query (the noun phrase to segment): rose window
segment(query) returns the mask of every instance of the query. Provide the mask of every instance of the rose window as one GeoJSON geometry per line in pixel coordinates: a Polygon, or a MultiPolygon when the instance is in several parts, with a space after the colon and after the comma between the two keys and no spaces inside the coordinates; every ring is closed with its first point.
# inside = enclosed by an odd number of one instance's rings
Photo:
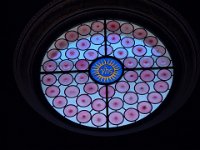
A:
{"type": "Polygon", "coordinates": [[[51,107],[67,120],[85,126],[95,128],[113,128],[123,126],[134,123],[141,120],[149,115],[159,107],[168,95],[173,79],[173,64],[168,50],[159,38],[148,30],[143,27],[130,22],[115,20],[96,20],[78,25],[65,32],[56,39],[47,50],[42,62],[40,75],[42,91],[51,107]]]}

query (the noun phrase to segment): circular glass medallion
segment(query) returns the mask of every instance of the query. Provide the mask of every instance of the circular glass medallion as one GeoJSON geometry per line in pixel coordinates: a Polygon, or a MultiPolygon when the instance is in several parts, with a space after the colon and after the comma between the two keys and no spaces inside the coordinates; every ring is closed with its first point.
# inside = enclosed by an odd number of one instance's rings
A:
{"type": "Polygon", "coordinates": [[[113,57],[102,57],[96,60],[91,64],[90,71],[90,76],[92,79],[100,84],[110,84],[119,80],[123,73],[123,70],[122,63],[118,60],[113,57]]]}

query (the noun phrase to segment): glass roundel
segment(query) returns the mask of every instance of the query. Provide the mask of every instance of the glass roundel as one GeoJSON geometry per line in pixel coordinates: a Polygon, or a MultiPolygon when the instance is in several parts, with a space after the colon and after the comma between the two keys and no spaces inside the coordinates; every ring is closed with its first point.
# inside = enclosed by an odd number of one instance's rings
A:
{"type": "Polygon", "coordinates": [[[173,79],[173,64],[169,53],[167,49],[157,36],[146,29],[130,22],[115,20],[94,20],[96,21],[86,22],[68,30],[55,40],[47,50],[42,62],[40,76],[42,90],[46,99],[53,109],[65,118],[65,119],[84,126],[95,128],[113,128],[132,124],[146,117],[158,108],[162,102],[166,99],[171,87],[173,79]]]}
{"type": "Polygon", "coordinates": [[[116,59],[111,57],[100,57],[100,58],[92,62],[89,73],[89,75],[92,79],[100,84],[109,84],[115,82],[121,77],[123,73],[123,69],[122,65],[119,60],[116,59]]]}

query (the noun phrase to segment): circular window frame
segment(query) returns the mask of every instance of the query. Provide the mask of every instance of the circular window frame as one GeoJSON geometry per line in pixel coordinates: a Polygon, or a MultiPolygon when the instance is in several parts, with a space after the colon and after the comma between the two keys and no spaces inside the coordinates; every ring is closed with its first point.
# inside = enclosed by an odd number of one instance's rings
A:
{"type": "Polygon", "coordinates": [[[199,68],[197,68],[199,52],[198,51],[199,48],[190,28],[180,15],[171,8],[162,2],[153,0],[147,1],[136,0],[132,1],[134,4],[129,5],[123,2],[116,4],[114,0],[112,0],[103,4],[99,2],[87,1],[84,6],[80,5],[77,0],[76,2],[60,0],[56,2],[51,3],[40,11],[27,25],[20,38],[14,56],[14,73],[17,84],[22,94],[29,104],[40,114],[48,120],[61,127],[81,133],[93,135],[106,136],[126,134],[136,132],[150,127],[158,123],[167,118],[180,108],[189,97],[191,94],[195,86],[195,82],[199,76],[199,68]],[[81,126],[66,120],[51,108],[49,104],[47,104],[44,96],[41,91],[39,74],[40,70],[40,65],[45,52],[48,47],[58,36],[72,27],[81,23],[96,19],[120,19],[129,21],[140,25],[152,32],[164,43],[171,55],[175,67],[174,72],[174,80],[171,89],[165,101],[161,104],[157,110],[147,117],[136,123],[118,128],[98,129],[81,126]],[[73,8],[81,7],[81,9],[74,12],[73,8]],[[191,49],[191,53],[186,52],[189,47],[191,49]],[[173,26],[166,25],[171,21],[173,26]],[[140,8],[149,8],[148,11],[140,8]],[[170,108],[175,108],[172,110],[168,109],[170,108]],[[189,42],[183,42],[187,40],[189,42]],[[105,14],[110,14],[106,16],[105,14]]]}

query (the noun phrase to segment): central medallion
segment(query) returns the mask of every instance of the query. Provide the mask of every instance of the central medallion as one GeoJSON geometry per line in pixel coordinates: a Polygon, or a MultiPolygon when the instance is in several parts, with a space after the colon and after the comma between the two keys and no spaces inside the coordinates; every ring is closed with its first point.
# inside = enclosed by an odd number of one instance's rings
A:
{"type": "Polygon", "coordinates": [[[100,84],[110,84],[115,82],[119,79],[120,79],[123,73],[123,69],[122,64],[120,61],[115,58],[111,57],[102,57],[95,60],[94,60],[90,66],[90,76],[92,79],[100,84]]]}

